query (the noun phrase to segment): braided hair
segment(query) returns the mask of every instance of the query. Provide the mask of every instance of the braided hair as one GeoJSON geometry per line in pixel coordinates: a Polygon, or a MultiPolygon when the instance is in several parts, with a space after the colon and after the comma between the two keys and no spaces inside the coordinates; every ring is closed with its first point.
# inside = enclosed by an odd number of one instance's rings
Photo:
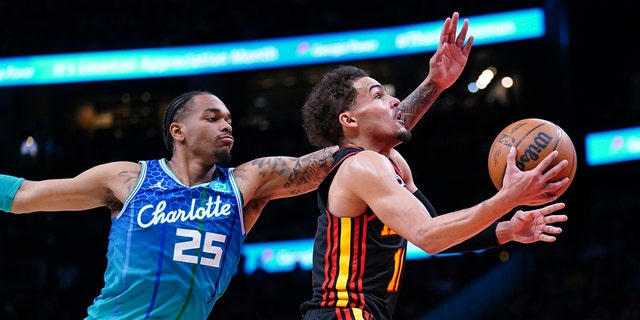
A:
{"type": "Polygon", "coordinates": [[[173,153],[173,138],[169,131],[169,128],[172,123],[180,119],[183,112],[190,104],[191,101],[194,96],[205,94],[212,94],[207,91],[190,91],[182,94],[173,99],[168,105],[163,118],[163,133],[164,143],[169,152],[173,153]]]}

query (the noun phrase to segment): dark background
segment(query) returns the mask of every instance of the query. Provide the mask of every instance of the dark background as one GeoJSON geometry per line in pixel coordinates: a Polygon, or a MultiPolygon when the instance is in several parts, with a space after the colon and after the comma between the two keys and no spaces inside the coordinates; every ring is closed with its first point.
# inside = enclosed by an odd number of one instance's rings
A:
{"type": "MultiPolygon", "coordinates": [[[[589,132],[640,125],[640,70],[636,56],[637,37],[631,0],[588,3],[561,1],[369,1],[365,2],[288,0],[275,3],[248,1],[38,1],[0,1],[0,57],[217,43],[382,27],[443,20],[457,10],[463,17],[530,7],[545,7],[548,33],[544,38],[474,47],[463,75],[439,99],[414,131],[414,140],[398,147],[412,165],[416,182],[441,214],[473,205],[495,193],[487,172],[488,149],[496,134],[509,123],[527,117],[545,118],[561,126],[571,137],[578,153],[578,170],[571,188],[562,196],[569,219],[555,244],[509,245],[477,254],[409,261],[395,319],[640,319],[640,263],[635,215],[640,207],[637,183],[640,174],[638,161],[589,168],[584,161],[584,135],[589,132]],[[498,100],[488,90],[474,95],[465,86],[489,65],[516,79],[516,87],[498,100]]],[[[159,131],[161,112],[171,98],[190,89],[207,89],[218,95],[234,114],[234,165],[265,155],[300,155],[313,149],[304,138],[298,111],[317,76],[338,64],[323,65],[171,78],[0,88],[0,172],[35,180],[73,176],[94,165],[115,160],[133,161],[166,156],[159,131]],[[20,142],[30,134],[37,139],[41,151],[34,158],[19,155],[20,142]],[[108,125],[81,119],[102,119],[106,114],[112,118],[108,125]]],[[[0,319],[81,319],[101,288],[110,218],[106,210],[0,216],[0,319]]],[[[298,305],[310,296],[310,272],[301,270],[293,273],[237,275],[209,318],[222,319],[299,319],[298,305]]],[[[314,235],[316,211],[313,195],[271,202],[246,242],[309,238],[314,235]]],[[[348,62],[362,67],[383,84],[394,83],[397,97],[403,98],[426,76],[432,51],[416,55],[348,62]]]]}

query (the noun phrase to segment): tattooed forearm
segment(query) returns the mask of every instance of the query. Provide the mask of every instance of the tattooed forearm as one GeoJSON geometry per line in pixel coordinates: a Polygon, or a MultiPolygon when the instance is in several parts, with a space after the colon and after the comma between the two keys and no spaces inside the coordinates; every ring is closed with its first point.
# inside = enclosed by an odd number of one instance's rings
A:
{"type": "Polygon", "coordinates": [[[337,146],[322,149],[298,158],[291,174],[285,187],[289,189],[294,195],[308,192],[316,189],[328,172],[333,162],[333,155],[338,148],[337,146]]]}
{"type": "Polygon", "coordinates": [[[270,200],[295,196],[315,190],[328,172],[333,160],[333,155],[339,148],[335,146],[325,148],[300,157],[265,157],[248,162],[235,168],[233,172],[246,204],[250,201],[259,201],[256,203],[265,204],[270,200]]]}
{"type": "Polygon", "coordinates": [[[267,157],[253,160],[250,167],[238,167],[235,172],[236,178],[242,180],[247,179],[252,179],[256,174],[263,179],[269,179],[270,183],[274,183],[275,189],[271,189],[275,193],[285,193],[290,196],[308,192],[316,189],[320,182],[326,175],[333,161],[333,153],[339,148],[336,146],[325,148],[305,155],[298,158],[292,157],[267,157]]]}
{"type": "Polygon", "coordinates": [[[419,86],[408,96],[401,102],[399,108],[402,112],[403,120],[405,123],[405,127],[409,130],[413,129],[413,128],[434,102],[441,92],[428,82],[425,86],[419,86]]]}
{"type": "Polygon", "coordinates": [[[263,177],[273,175],[278,175],[285,174],[288,169],[288,164],[291,158],[289,157],[284,157],[268,157],[256,159],[251,161],[251,165],[257,168],[257,174],[263,177]]]}

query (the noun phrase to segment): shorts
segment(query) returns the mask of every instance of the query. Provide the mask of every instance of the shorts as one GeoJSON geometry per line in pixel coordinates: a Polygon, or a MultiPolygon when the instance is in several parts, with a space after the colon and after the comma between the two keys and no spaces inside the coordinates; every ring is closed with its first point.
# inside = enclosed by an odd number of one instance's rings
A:
{"type": "Polygon", "coordinates": [[[316,308],[312,309],[308,309],[303,315],[303,320],[374,320],[373,315],[361,309],[355,308],[316,308]]]}

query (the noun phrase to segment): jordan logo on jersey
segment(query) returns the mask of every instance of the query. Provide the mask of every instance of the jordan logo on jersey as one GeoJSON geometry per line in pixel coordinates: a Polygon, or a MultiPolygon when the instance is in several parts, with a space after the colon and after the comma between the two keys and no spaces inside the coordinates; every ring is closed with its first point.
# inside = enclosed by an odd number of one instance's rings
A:
{"type": "Polygon", "coordinates": [[[164,179],[161,180],[157,182],[157,183],[150,186],[151,189],[159,189],[164,191],[168,189],[161,184],[164,182],[164,179]]]}

